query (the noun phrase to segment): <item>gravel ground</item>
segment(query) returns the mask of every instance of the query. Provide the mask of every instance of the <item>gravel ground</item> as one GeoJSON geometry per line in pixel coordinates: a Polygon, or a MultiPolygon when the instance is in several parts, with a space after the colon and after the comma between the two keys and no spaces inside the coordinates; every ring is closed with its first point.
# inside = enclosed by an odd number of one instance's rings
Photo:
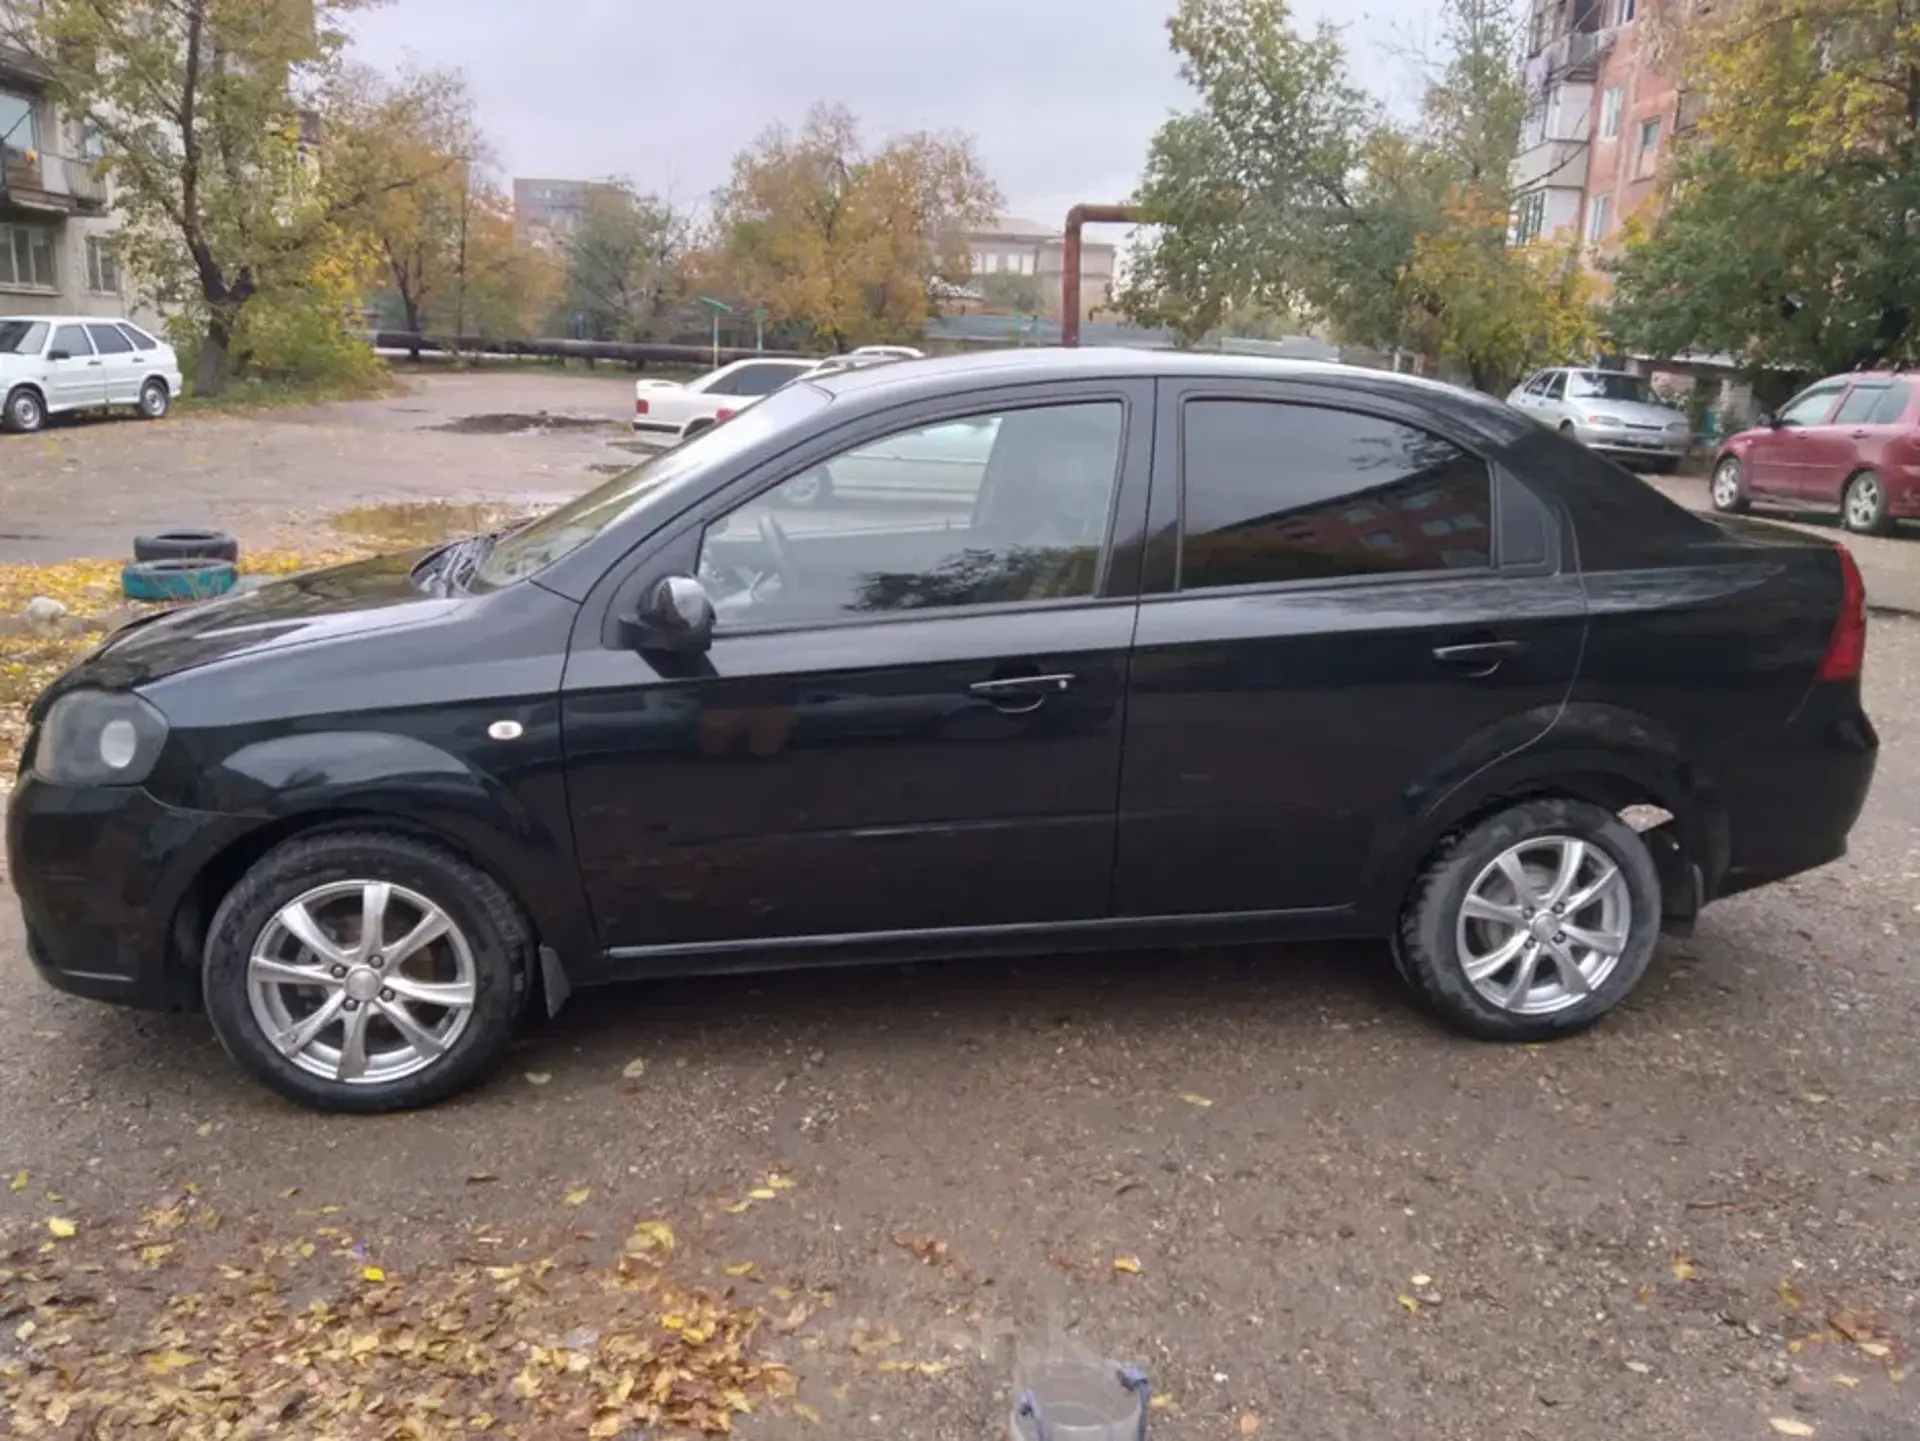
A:
{"type": "MultiPolygon", "coordinates": [[[[1379,947],[1357,946],[959,964],[647,985],[575,1000],[487,1089],[426,1114],[368,1120],[321,1118],[288,1108],[238,1078],[200,1020],[126,1014],[50,993],[27,970],[13,906],[0,899],[0,1169],[28,1179],[0,1195],[0,1273],[39,1252],[50,1213],[74,1220],[83,1243],[191,1191],[229,1222],[196,1251],[206,1270],[161,1276],[146,1289],[218,1285],[213,1262],[316,1231],[349,1236],[404,1287],[424,1287],[486,1235],[530,1253],[596,1256],[646,1216],[674,1227],[679,1274],[767,1313],[762,1345],[791,1366],[821,1436],[999,1437],[1018,1354],[1065,1343],[1145,1365],[1171,1404],[1155,1413],[1155,1436],[1727,1438],[1812,1434],[1838,1441],[1920,1436],[1920,1388],[1908,1349],[1920,1332],[1920,979],[1912,960],[1920,903],[1920,622],[1882,616],[1871,629],[1868,696],[1884,741],[1879,779],[1845,862],[1711,909],[1694,938],[1667,942],[1635,1000],[1594,1034],[1544,1047],[1496,1048],[1455,1039],[1412,1010],[1379,947]]],[[[258,514],[298,497],[344,454],[372,497],[380,457],[462,454],[474,496],[507,496],[519,463],[573,484],[600,442],[577,434],[486,439],[415,430],[405,412],[375,402],[360,421],[278,415],[255,431],[232,422],[83,428],[54,444],[201,455],[197,476],[258,477],[258,514]]],[[[734,1423],[748,1437],[815,1434],[775,1404],[734,1423]]],[[[8,1312],[0,1368],[31,1352],[8,1312]]],[[[377,490],[383,500],[430,489],[418,472],[377,490]]],[[[123,497],[123,517],[195,518],[123,497]]],[[[47,537],[94,533],[49,515],[47,537]]]]}

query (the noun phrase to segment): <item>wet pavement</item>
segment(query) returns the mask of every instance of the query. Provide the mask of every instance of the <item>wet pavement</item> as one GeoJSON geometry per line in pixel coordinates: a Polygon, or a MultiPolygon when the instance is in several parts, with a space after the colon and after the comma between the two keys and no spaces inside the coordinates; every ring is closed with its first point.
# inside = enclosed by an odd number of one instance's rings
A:
{"type": "MultiPolygon", "coordinates": [[[[229,1219],[194,1244],[199,1271],[130,1274],[124,1255],[75,1289],[179,1291],[247,1274],[262,1246],[330,1233],[352,1237],[352,1254],[315,1295],[354,1285],[368,1257],[405,1293],[469,1259],[476,1233],[530,1254],[605,1257],[642,1217],[673,1227],[677,1273],[766,1314],[756,1346],[791,1366],[804,1410],[762,1400],[732,1423],[744,1437],[979,1438],[1003,1436],[1017,1351],[1061,1339],[1146,1368],[1170,1404],[1154,1412],[1153,1435],[1166,1437],[1753,1438],[1895,1441],[1920,1432],[1920,1046],[1920,621],[1876,617],[1869,636],[1867,700],[1884,738],[1880,775],[1844,862],[1710,909],[1694,937],[1666,941],[1637,996],[1592,1034],[1544,1047],[1495,1047],[1459,1040],[1412,1009],[1379,946],[1246,949],[945,964],[664,983],[577,997],[485,1089],[429,1113],[358,1121],[297,1112],[241,1080],[199,1019],[122,1013],[51,993],[28,970],[15,908],[0,902],[0,1175],[28,1178],[0,1195],[0,1267],[45,1265],[49,1217],[71,1219],[80,1245],[188,1192],[229,1219]]],[[[512,474],[542,464],[558,492],[596,457],[593,435],[448,436],[370,403],[364,429],[284,416],[229,455],[185,425],[169,444],[204,446],[199,476],[261,474],[302,454],[294,435],[316,432],[313,476],[347,443],[423,459],[459,445],[472,500],[507,497],[512,474]]],[[[429,494],[423,475],[386,487],[357,463],[349,503],[429,494]]],[[[0,1370],[39,1354],[11,1315],[0,1333],[0,1370]]],[[[167,428],[130,426],[132,448],[161,445],[167,428]]]]}

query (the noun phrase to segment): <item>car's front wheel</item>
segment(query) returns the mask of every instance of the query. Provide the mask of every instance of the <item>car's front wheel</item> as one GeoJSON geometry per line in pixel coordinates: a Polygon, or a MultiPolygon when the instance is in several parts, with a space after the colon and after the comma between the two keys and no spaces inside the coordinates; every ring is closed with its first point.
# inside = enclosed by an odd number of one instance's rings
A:
{"type": "Polygon", "coordinates": [[[1742,514],[1749,508],[1749,498],[1741,463],[1735,456],[1725,456],[1716,464],[1709,485],[1710,500],[1715,510],[1729,514],[1742,514]]]}
{"type": "Polygon", "coordinates": [[[477,1081],[498,1063],[510,1043],[530,973],[531,938],[520,910],[495,880],[435,845],[381,831],[341,831],[294,838],[269,853],[242,878],[217,909],[205,947],[203,982],[208,1013],[223,1045],[246,1070],[281,1094],[316,1109],[368,1113],[427,1106],[477,1081]]]}
{"type": "Polygon", "coordinates": [[[1651,959],[1660,926],[1661,890],[1657,868],[1644,842],[1616,816],[1597,806],[1574,800],[1546,799],[1513,805],[1446,843],[1410,889],[1395,940],[1396,959],[1409,985],[1442,1018],[1469,1035],[1492,1040],[1531,1042],[1583,1030],[1614,1008],[1636,985],[1651,959]]]}
{"type": "Polygon", "coordinates": [[[30,433],[40,430],[46,422],[46,407],[40,396],[31,388],[22,385],[7,397],[4,410],[0,415],[6,429],[22,433],[30,433]]]}

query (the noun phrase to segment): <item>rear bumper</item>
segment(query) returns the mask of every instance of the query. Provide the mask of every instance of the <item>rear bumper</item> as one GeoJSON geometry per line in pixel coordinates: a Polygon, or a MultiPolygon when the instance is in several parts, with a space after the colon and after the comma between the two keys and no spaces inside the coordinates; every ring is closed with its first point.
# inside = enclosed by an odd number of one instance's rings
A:
{"type": "Polygon", "coordinates": [[[1724,776],[1730,857],[1723,875],[1707,878],[1710,899],[1732,895],[1825,865],[1846,855],[1848,837],[1866,802],[1877,763],[1878,737],[1868,717],[1858,708],[1857,685],[1818,685],[1786,731],[1783,743],[1763,756],[1748,757],[1738,771],[1724,776]]]}

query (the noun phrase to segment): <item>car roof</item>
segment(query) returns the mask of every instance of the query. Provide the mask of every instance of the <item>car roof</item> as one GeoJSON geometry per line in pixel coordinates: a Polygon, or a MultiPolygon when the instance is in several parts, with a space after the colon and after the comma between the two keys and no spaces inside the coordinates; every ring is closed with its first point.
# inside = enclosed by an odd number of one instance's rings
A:
{"type": "Polygon", "coordinates": [[[17,322],[56,324],[136,324],[124,316],[84,315],[60,314],[26,314],[22,315],[0,315],[0,323],[17,322]]]}
{"type": "Polygon", "coordinates": [[[1402,399],[1422,408],[1444,407],[1501,436],[1512,437],[1515,419],[1533,424],[1499,399],[1433,379],[1339,363],[1205,352],[1107,347],[1027,347],[898,362],[807,377],[806,382],[833,396],[881,405],[991,385],[1096,379],[1256,379],[1308,381],[1402,399]]]}

